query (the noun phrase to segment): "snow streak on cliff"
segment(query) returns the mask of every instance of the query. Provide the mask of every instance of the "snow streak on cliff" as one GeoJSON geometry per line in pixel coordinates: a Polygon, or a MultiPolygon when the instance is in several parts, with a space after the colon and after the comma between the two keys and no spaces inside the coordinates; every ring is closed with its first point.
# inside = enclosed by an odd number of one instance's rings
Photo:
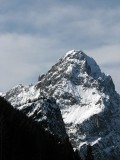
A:
{"type": "MultiPolygon", "coordinates": [[[[120,160],[120,115],[120,96],[116,93],[114,84],[111,77],[102,73],[99,67],[94,60],[81,51],[76,51],[72,50],[65,54],[66,55],[57,62],[46,74],[40,76],[38,81],[36,85],[26,87],[19,85],[6,93],[6,98],[11,102],[13,106],[24,112],[29,116],[31,116],[37,121],[41,121],[41,116],[35,116],[41,112],[43,114],[42,118],[49,118],[49,121],[51,121],[48,115],[44,114],[45,108],[49,109],[48,104],[44,108],[44,104],[52,102],[51,106],[52,110],[56,110],[60,107],[61,112],[66,126],[67,132],[74,148],[78,148],[83,158],[86,151],[86,147],[89,143],[92,146],[94,155],[96,160],[113,160],[113,158],[120,160]],[[53,99],[45,97],[53,97],[56,99],[56,103],[53,99]]],[[[56,133],[61,137],[66,135],[64,129],[60,130],[56,133]]],[[[57,120],[56,114],[52,114],[54,119],[50,124],[51,124],[57,120]]],[[[52,127],[51,130],[54,133],[59,129],[52,127]]],[[[65,124],[60,122],[61,126],[65,124]]],[[[56,126],[55,122],[53,126],[56,126]]]]}

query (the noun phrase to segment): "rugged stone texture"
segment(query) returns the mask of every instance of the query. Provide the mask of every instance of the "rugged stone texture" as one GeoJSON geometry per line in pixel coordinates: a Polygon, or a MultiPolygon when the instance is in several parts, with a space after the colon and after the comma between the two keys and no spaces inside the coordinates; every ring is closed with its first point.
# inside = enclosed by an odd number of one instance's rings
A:
{"type": "MultiPolygon", "coordinates": [[[[31,114],[29,112],[29,106],[25,105],[30,101],[32,101],[32,105],[35,105],[30,112],[33,113],[34,107],[37,111],[37,103],[43,103],[38,100],[41,97],[49,97],[51,96],[55,98],[58,106],[59,104],[64,121],[66,125],[67,132],[74,147],[79,149],[84,160],[85,154],[88,145],[92,146],[93,153],[96,160],[114,160],[112,159],[120,160],[120,115],[120,96],[116,93],[114,84],[111,77],[102,73],[99,67],[94,60],[81,51],[73,51],[75,50],[69,52],[54,65],[46,74],[39,77],[39,81],[35,86],[27,87],[19,87],[18,91],[14,88],[6,94],[6,98],[16,107],[24,111],[24,108],[28,109],[26,113],[28,116],[32,115],[37,121],[41,121],[41,117],[38,116],[37,119],[35,114],[31,114]]],[[[60,134],[64,131],[60,132],[57,134],[60,134]]],[[[55,131],[56,133],[57,127],[55,131]]]]}

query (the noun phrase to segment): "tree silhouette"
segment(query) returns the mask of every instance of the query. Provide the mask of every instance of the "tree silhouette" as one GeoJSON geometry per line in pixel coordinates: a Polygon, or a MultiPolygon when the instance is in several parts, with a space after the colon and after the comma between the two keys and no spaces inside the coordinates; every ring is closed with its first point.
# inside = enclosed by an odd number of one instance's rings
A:
{"type": "Polygon", "coordinates": [[[86,160],[94,160],[94,158],[92,150],[92,146],[88,145],[87,146],[87,153],[85,159],[86,160]]]}
{"type": "Polygon", "coordinates": [[[13,108],[4,98],[0,97],[0,160],[51,160],[79,160],[76,158],[76,154],[75,154],[71,145],[68,138],[63,142],[59,138],[54,135],[50,134],[50,132],[45,130],[41,124],[36,122],[31,118],[29,118],[21,112],[13,108]],[[8,137],[7,139],[5,138],[8,137]]]}

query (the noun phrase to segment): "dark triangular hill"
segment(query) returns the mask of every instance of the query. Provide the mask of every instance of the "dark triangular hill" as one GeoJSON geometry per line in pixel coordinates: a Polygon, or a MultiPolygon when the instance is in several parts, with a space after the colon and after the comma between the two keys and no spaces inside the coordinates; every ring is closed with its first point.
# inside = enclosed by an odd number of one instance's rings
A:
{"type": "Polygon", "coordinates": [[[29,118],[19,111],[14,109],[3,97],[0,97],[0,160],[75,160],[75,154],[68,139],[66,142],[60,142],[60,141],[57,137],[52,135],[47,131],[44,130],[41,125],[29,118]]]}

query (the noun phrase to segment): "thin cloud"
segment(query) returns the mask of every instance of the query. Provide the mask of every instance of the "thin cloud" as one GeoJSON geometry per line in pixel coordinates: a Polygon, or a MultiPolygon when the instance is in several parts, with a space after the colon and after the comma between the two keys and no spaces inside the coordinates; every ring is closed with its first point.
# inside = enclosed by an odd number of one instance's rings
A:
{"type": "MultiPolygon", "coordinates": [[[[57,1],[51,0],[50,2],[46,0],[33,2],[32,0],[26,1],[21,0],[20,2],[15,0],[11,1],[7,0],[4,1],[0,0],[1,13],[0,14],[0,60],[1,58],[0,68],[2,68],[1,74],[2,74],[1,86],[0,90],[6,90],[12,86],[19,82],[29,83],[28,79],[32,77],[33,82],[33,76],[45,72],[49,69],[51,65],[55,63],[57,59],[61,57],[66,51],[73,49],[79,49],[85,51],[89,56],[93,56],[103,69],[111,74],[115,77],[118,73],[119,69],[119,65],[118,66],[118,70],[115,72],[111,72],[112,64],[115,63],[119,64],[120,60],[119,52],[120,46],[119,48],[120,39],[119,41],[120,33],[120,24],[119,20],[120,14],[120,7],[119,3],[114,3],[110,1],[104,5],[98,1],[93,1],[86,4],[82,2],[76,2],[71,0],[69,4],[63,1],[57,1]],[[9,81],[7,81],[7,75],[11,76],[9,81]],[[12,77],[16,77],[15,79],[12,77]],[[111,67],[104,67],[109,66],[111,67]]],[[[120,91],[120,87],[118,87],[118,80],[115,79],[115,82],[119,91],[120,91]]]]}

